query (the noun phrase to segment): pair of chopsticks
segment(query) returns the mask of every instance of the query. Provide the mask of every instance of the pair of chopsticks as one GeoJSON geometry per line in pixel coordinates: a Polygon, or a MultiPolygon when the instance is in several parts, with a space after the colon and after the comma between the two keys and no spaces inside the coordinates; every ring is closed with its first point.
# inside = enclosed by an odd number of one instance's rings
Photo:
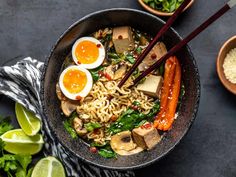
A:
{"type": "MultiPolygon", "coordinates": [[[[134,80],[133,85],[137,84],[139,81],[150,73],[155,69],[159,67],[161,63],[168,59],[170,57],[183,47],[190,41],[194,38],[211,24],[215,21],[230,9],[234,6],[236,5],[236,0],[231,0],[228,2],[219,10],[193,31],[186,37],[172,48],[162,57],[158,60],[140,75],[134,80]]],[[[122,87],[123,85],[135,70],[145,57],[151,50],[157,42],[160,37],[168,30],[175,20],[181,13],[183,9],[187,6],[190,1],[191,0],[185,0],[181,5],[169,19],[167,22],[161,29],[147,47],[137,59],[136,61],[127,73],[123,78],[118,85],[118,87],[122,87]]]]}

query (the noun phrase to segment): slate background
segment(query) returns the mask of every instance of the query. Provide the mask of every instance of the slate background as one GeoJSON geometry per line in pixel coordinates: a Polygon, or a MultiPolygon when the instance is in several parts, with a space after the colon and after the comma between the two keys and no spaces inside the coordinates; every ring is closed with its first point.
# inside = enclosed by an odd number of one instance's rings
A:
{"type": "MultiPolygon", "coordinates": [[[[166,157],[157,163],[145,168],[136,171],[137,177],[145,177],[149,176],[158,177],[236,177],[236,96],[228,92],[221,84],[217,76],[215,63],[218,51],[223,43],[230,37],[236,34],[236,7],[226,14],[194,40],[190,44],[200,70],[201,82],[201,100],[197,118],[188,134],[176,148],[166,157]]],[[[0,0],[0,65],[10,62],[12,63],[24,57],[30,56],[44,62],[52,46],[60,35],[75,21],[87,14],[102,9],[118,7],[126,7],[144,10],[139,5],[136,0],[39,0],[0,0]]],[[[186,12],[175,22],[174,27],[182,36],[185,36],[205,19],[224,4],[225,0],[196,0],[193,6],[186,12]]],[[[0,115],[14,115],[14,103],[5,97],[0,97],[0,115]]]]}

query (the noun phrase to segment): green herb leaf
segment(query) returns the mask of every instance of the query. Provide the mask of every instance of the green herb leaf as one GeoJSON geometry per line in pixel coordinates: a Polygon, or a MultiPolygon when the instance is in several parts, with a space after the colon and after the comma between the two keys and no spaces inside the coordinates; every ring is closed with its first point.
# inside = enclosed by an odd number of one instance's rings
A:
{"type": "Polygon", "coordinates": [[[151,7],[151,8],[159,10],[166,12],[173,12],[182,4],[183,0],[144,0],[142,1],[151,7]]]}
{"type": "Polygon", "coordinates": [[[32,161],[32,156],[30,155],[23,155],[17,154],[19,155],[15,155],[15,159],[19,162],[23,169],[26,171],[26,170],[28,166],[32,161]]]}
{"type": "Polygon", "coordinates": [[[136,50],[137,53],[140,54],[142,53],[142,48],[140,47],[139,46],[136,50]]]}
{"type": "Polygon", "coordinates": [[[125,59],[131,63],[132,64],[136,63],[135,62],[135,60],[133,56],[134,55],[129,54],[127,54],[125,58],[125,59]]]}
{"type": "Polygon", "coordinates": [[[0,117],[0,135],[1,135],[10,130],[14,128],[13,127],[11,124],[11,120],[10,117],[6,117],[4,118],[0,117]]]}
{"type": "Polygon", "coordinates": [[[88,122],[90,123],[84,124],[84,125],[87,131],[91,132],[92,131],[95,129],[103,127],[101,126],[102,125],[96,122],[88,122]]]}
{"type": "Polygon", "coordinates": [[[160,102],[161,101],[157,100],[154,105],[153,107],[147,115],[146,115],[148,119],[153,118],[160,110],[160,102]]]}
{"type": "Polygon", "coordinates": [[[129,109],[122,114],[117,120],[117,121],[112,124],[111,125],[108,130],[110,132],[113,134],[119,133],[119,132],[128,130],[132,130],[135,126],[136,125],[145,118],[145,116],[144,114],[139,112],[140,111],[134,110],[129,108],[129,109]]]}
{"type": "Polygon", "coordinates": [[[133,75],[136,79],[140,74],[140,72],[138,68],[133,72],[133,75]]]}
{"type": "Polygon", "coordinates": [[[79,138],[78,137],[78,136],[75,130],[74,129],[73,127],[72,129],[72,125],[69,120],[65,120],[63,123],[65,129],[70,135],[73,139],[79,138]]]}
{"type": "Polygon", "coordinates": [[[26,177],[31,177],[33,171],[33,167],[31,167],[28,171],[26,177]]]}
{"type": "Polygon", "coordinates": [[[22,167],[18,167],[17,172],[15,174],[16,177],[26,177],[26,173],[22,167]]]}
{"type": "Polygon", "coordinates": [[[162,77],[164,74],[164,62],[160,65],[159,70],[159,72],[162,77]]]}
{"type": "Polygon", "coordinates": [[[73,123],[74,118],[78,117],[78,115],[76,111],[75,111],[69,116],[71,117],[69,117],[64,121],[63,122],[64,127],[66,131],[70,134],[70,136],[74,139],[78,138],[78,136],[75,130],[72,125],[73,123]]]}
{"type": "MultiPolygon", "coordinates": [[[[160,104],[159,100],[157,100],[154,105],[153,107],[148,114],[144,114],[138,111],[139,110],[128,109],[118,118],[116,122],[112,123],[110,127],[108,128],[108,132],[112,133],[110,134],[115,134],[120,132],[133,129],[143,123],[141,121],[153,119],[155,115],[159,112],[160,108],[160,104]]],[[[136,104],[138,104],[137,102],[136,104]]]]}
{"type": "Polygon", "coordinates": [[[5,144],[3,140],[0,138],[0,150],[2,156],[3,154],[3,152],[5,144]]]}
{"type": "Polygon", "coordinates": [[[143,120],[134,127],[137,128],[141,126],[147,122],[147,120],[143,120]]]}
{"type": "Polygon", "coordinates": [[[117,157],[116,153],[112,150],[110,146],[107,146],[107,147],[99,149],[98,154],[103,157],[106,158],[116,158],[117,157]]]}
{"type": "Polygon", "coordinates": [[[100,75],[99,77],[99,71],[105,70],[104,69],[104,67],[102,66],[98,66],[100,67],[90,70],[90,72],[91,74],[94,82],[97,82],[95,81],[99,80],[100,75]]]}
{"type": "Polygon", "coordinates": [[[100,40],[100,41],[104,46],[105,42],[107,42],[111,41],[112,37],[112,34],[108,34],[100,40]]]}
{"type": "Polygon", "coordinates": [[[125,55],[121,54],[119,56],[117,53],[113,52],[108,52],[108,56],[110,60],[111,58],[112,64],[117,64],[124,60],[125,59],[125,55]]]}
{"type": "Polygon", "coordinates": [[[140,106],[141,105],[140,102],[136,101],[135,100],[132,104],[136,106],[140,106]]]}

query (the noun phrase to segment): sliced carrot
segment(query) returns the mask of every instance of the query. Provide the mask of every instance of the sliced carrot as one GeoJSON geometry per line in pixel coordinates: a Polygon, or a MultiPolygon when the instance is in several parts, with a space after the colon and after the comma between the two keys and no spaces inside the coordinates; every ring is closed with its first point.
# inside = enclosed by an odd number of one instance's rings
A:
{"type": "Polygon", "coordinates": [[[174,58],[172,57],[171,57],[166,61],[165,66],[164,81],[161,93],[161,98],[160,102],[161,102],[160,108],[161,112],[163,110],[165,110],[168,100],[168,96],[170,91],[170,88],[174,78],[174,74],[176,65],[174,62],[174,58]]]}
{"type": "Polygon", "coordinates": [[[157,116],[155,121],[154,122],[154,127],[157,127],[160,122],[165,115],[165,113],[167,106],[169,95],[170,90],[172,83],[174,79],[175,68],[176,64],[174,62],[174,57],[170,57],[170,58],[166,60],[165,66],[164,81],[161,91],[161,95],[160,102],[161,100],[160,110],[159,114],[157,116]]]}
{"type": "MultiPolygon", "coordinates": [[[[160,111],[160,112],[154,122],[154,127],[155,127],[160,130],[166,131],[170,129],[174,121],[175,114],[178,102],[179,95],[180,91],[181,79],[181,68],[177,58],[175,56],[174,59],[174,63],[176,63],[175,71],[174,74],[174,78],[172,81],[170,90],[167,101],[168,101],[166,105],[166,109],[163,110],[165,111],[160,111]]],[[[164,81],[165,83],[165,79],[164,77],[164,81]]]]}
{"type": "Polygon", "coordinates": [[[154,122],[154,127],[157,127],[160,122],[165,115],[165,113],[167,106],[169,95],[170,90],[172,83],[174,79],[174,77],[175,69],[176,65],[174,61],[174,57],[171,57],[166,61],[165,66],[164,81],[161,92],[160,105],[160,111],[156,118],[154,122]]]}

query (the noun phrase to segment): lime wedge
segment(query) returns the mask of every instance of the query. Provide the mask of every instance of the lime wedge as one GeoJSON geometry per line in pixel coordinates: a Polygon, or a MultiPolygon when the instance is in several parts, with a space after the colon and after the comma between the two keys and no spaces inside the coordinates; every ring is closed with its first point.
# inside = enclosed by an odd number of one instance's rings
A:
{"type": "Polygon", "coordinates": [[[15,154],[28,154],[32,155],[37,153],[42,149],[44,141],[43,140],[42,135],[38,134],[37,134],[34,136],[30,136],[26,135],[22,129],[14,129],[16,130],[11,130],[3,134],[1,137],[5,144],[4,149],[9,152],[15,154]]]}
{"type": "Polygon", "coordinates": [[[36,135],[39,131],[41,127],[41,121],[36,117],[34,113],[31,112],[21,105],[22,104],[16,103],[15,106],[15,110],[17,119],[19,124],[22,129],[27,135],[32,136],[36,135]]]}
{"type": "Polygon", "coordinates": [[[32,173],[31,177],[65,177],[65,171],[63,167],[63,166],[60,161],[59,161],[54,157],[50,156],[45,158],[44,158],[39,161],[34,168],[32,173]]]}

